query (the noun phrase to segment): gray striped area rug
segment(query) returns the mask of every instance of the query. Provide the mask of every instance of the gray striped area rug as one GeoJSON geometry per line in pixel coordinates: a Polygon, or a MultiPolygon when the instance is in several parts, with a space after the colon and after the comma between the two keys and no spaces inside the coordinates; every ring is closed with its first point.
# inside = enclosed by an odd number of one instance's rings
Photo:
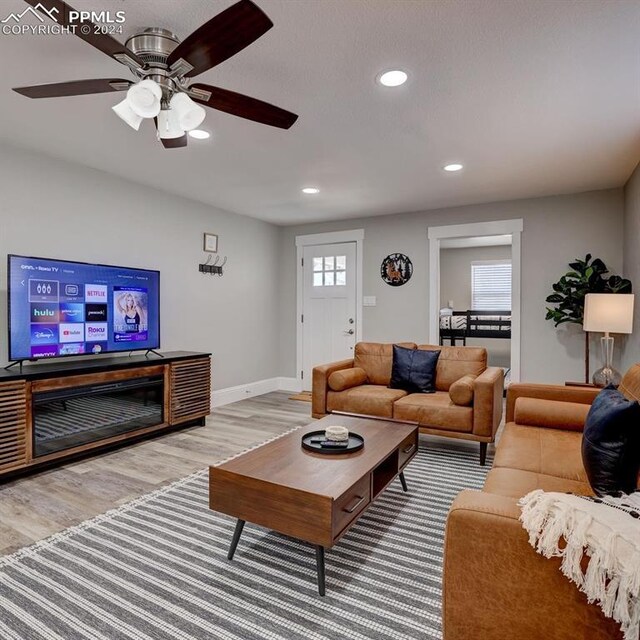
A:
{"type": "Polygon", "coordinates": [[[449,505],[461,488],[481,488],[488,467],[479,467],[477,451],[423,445],[405,473],[410,492],[405,494],[396,479],[337,545],[326,553],[327,596],[317,595],[314,549],[310,546],[247,523],[233,562],[225,559],[235,522],[208,509],[208,478],[206,469],[0,560],[0,638],[8,640],[73,640],[80,639],[189,640],[193,639],[272,640],[349,639],[357,640],[441,638],[441,586],[444,528],[449,505]]]}

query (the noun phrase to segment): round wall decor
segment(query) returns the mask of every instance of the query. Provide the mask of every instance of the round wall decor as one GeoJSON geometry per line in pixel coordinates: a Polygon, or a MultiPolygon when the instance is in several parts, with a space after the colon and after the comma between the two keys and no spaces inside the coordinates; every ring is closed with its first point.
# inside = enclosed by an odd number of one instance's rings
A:
{"type": "Polygon", "coordinates": [[[394,253],[389,255],[382,261],[381,268],[381,277],[389,286],[402,286],[411,278],[413,271],[413,266],[411,261],[408,256],[400,253],[394,253]]]}

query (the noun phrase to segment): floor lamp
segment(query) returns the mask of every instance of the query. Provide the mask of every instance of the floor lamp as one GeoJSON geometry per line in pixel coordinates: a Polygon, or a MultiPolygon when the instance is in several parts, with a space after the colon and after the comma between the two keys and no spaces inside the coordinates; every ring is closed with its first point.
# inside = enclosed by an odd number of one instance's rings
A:
{"type": "Polygon", "coordinates": [[[601,339],[603,366],[593,374],[593,384],[600,387],[611,385],[618,386],[621,380],[621,375],[612,365],[614,342],[614,338],[608,334],[613,333],[628,334],[632,333],[633,319],[634,294],[620,294],[606,293],[604,294],[586,294],[585,301],[583,329],[587,332],[602,332],[606,334],[601,339]]]}

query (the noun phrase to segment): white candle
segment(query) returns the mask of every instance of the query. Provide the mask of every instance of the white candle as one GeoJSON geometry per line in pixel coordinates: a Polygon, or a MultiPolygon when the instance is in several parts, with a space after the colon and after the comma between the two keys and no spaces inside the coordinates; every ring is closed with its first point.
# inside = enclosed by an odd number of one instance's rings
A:
{"type": "Polygon", "coordinates": [[[334,441],[343,441],[348,440],[349,432],[347,428],[342,426],[328,426],[325,431],[325,435],[326,439],[334,441]]]}

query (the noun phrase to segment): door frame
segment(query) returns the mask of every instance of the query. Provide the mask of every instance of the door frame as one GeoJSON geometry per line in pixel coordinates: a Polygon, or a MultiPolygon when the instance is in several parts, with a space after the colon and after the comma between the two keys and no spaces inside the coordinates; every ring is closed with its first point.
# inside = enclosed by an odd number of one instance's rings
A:
{"type": "Polygon", "coordinates": [[[356,320],[355,329],[356,343],[362,339],[362,324],[363,290],[362,284],[363,272],[363,254],[364,228],[340,231],[302,235],[296,236],[296,299],[296,378],[298,386],[302,390],[304,381],[302,377],[303,361],[303,337],[302,314],[304,299],[303,256],[304,248],[308,246],[331,244],[347,242],[356,242],[356,320]]]}
{"type": "Polygon", "coordinates": [[[439,344],[440,277],[440,242],[445,239],[460,237],[498,235],[512,235],[512,282],[511,337],[511,382],[519,382],[521,373],[521,236],[523,229],[523,219],[509,219],[505,220],[453,225],[428,227],[429,271],[429,340],[431,344],[439,344]]]}

